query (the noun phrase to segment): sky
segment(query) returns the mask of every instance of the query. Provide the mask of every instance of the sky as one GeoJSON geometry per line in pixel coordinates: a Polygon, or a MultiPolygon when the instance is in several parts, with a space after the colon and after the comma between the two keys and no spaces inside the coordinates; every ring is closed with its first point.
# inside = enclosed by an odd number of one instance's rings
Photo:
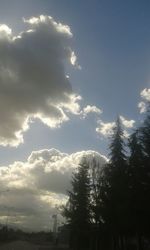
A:
{"type": "MultiPolygon", "coordinates": [[[[72,171],[82,157],[86,156],[88,161],[95,157],[102,166],[107,159],[109,141],[116,118],[120,115],[125,138],[141,123],[146,109],[147,101],[150,101],[150,17],[149,13],[150,1],[128,0],[124,1],[116,0],[85,0],[81,1],[55,0],[0,0],[0,114],[1,118],[0,129],[0,176],[2,190],[12,189],[13,194],[1,192],[0,206],[1,210],[1,219],[5,220],[7,216],[3,214],[2,207],[13,207],[19,218],[17,223],[21,225],[26,224],[27,228],[37,227],[46,228],[46,217],[35,224],[29,221],[35,221],[34,212],[43,216],[40,206],[45,206],[45,213],[48,217],[49,205],[53,211],[61,195],[62,201],[66,199],[65,189],[67,189],[66,178],[70,178],[72,171]],[[35,201],[28,207],[24,208],[24,204],[21,198],[23,192],[27,196],[26,201],[35,201]],[[20,216],[26,212],[26,222],[21,220],[20,216]],[[33,216],[31,220],[27,221],[27,214],[33,216]],[[52,184],[53,171],[56,182],[52,184]],[[64,187],[58,188],[60,183],[64,187]]],[[[11,220],[14,224],[16,219],[11,215],[11,220]]]]}

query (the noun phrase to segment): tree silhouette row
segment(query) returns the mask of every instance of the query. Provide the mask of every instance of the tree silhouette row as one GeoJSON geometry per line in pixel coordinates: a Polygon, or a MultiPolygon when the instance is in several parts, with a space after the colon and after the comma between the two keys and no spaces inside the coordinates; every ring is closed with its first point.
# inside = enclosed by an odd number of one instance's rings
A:
{"type": "Polygon", "coordinates": [[[93,165],[89,165],[85,158],[83,159],[79,166],[73,174],[71,183],[73,188],[68,192],[69,198],[67,205],[64,208],[63,215],[66,217],[68,226],[70,233],[70,247],[75,250],[84,249],[99,250],[97,249],[123,250],[130,249],[145,250],[150,249],[150,109],[147,110],[144,121],[141,126],[132,133],[128,140],[124,138],[121,122],[119,117],[117,120],[110,140],[110,144],[109,148],[110,152],[108,161],[103,168],[100,168],[97,163],[96,159],[93,159],[93,165]]]}

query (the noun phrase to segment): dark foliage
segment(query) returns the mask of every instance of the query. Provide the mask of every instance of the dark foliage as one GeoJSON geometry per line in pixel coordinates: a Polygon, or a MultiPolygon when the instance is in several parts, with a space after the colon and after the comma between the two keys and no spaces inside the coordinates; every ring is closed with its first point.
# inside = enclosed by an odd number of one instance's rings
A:
{"type": "MultiPolygon", "coordinates": [[[[118,118],[115,125],[111,139],[110,148],[110,160],[101,171],[94,170],[92,175],[89,175],[89,168],[86,164],[80,165],[78,171],[73,175],[72,184],[72,190],[69,194],[68,206],[64,210],[64,215],[67,219],[71,233],[71,247],[75,249],[108,250],[126,250],[130,249],[145,250],[150,249],[150,111],[148,111],[142,126],[132,133],[126,146],[124,142],[124,137],[121,125],[120,119],[118,118]],[[128,145],[127,156],[125,149],[128,145]],[[87,237],[86,245],[85,242],[85,238],[87,237]],[[83,244],[75,244],[81,242],[83,244]]],[[[93,161],[93,167],[96,168],[96,167],[93,161]]]]}
{"type": "Polygon", "coordinates": [[[72,181],[72,191],[68,191],[69,197],[68,206],[65,207],[64,211],[64,215],[67,219],[71,229],[70,244],[76,249],[81,249],[85,248],[86,249],[88,245],[88,241],[90,221],[90,181],[89,176],[88,165],[83,161],[79,166],[77,170],[78,171],[73,174],[72,181]]]}
{"type": "Polygon", "coordinates": [[[0,243],[4,243],[19,240],[28,241],[37,244],[42,244],[49,243],[53,241],[53,236],[52,232],[46,232],[42,231],[38,232],[25,232],[19,229],[15,229],[7,227],[8,226],[1,225],[0,234],[0,243]]]}

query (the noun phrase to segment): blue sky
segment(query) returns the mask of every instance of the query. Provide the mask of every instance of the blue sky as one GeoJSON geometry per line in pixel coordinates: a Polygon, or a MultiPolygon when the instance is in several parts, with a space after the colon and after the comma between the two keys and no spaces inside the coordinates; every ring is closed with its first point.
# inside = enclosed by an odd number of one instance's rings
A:
{"type": "Polygon", "coordinates": [[[104,122],[112,122],[116,119],[117,115],[121,115],[128,120],[140,121],[141,117],[137,105],[141,101],[140,94],[143,89],[150,87],[150,75],[149,71],[150,65],[150,17],[149,13],[150,7],[150,1],[129,0],[125,1],[113,0],[92,1],[54,0],[33,0],[28,1],[16,0],[11,1],[5,0],[0,0],[0,24],[6,24],[17,34],[26,28],[22,21],[22,17],[28,18],[42,14],[51,16],[57,21],[69,25],[73,34],[71,45],[76,54],[82,69],[78,70],[68,65],[65,72],[70,75],[70,81],[74,92],[82,96],[82,101],[80,101],[81,109],[87,105],[95,106],[103,110],[102,115],[90,114],[86,119],[82,119],[78,116],[70,115],[70,120],[64,123],[58,128],[51,129],[39,121],[35,121],[30,127],[28,131],[24,132],[24,143],[15,148],[10,146],[0,147],[0,165],[11,163],[17,160],[25,160],[32,151],[47,148],[56,148],[63,152],[70,153],[91,149],[107,155],[108,140],[104,137],[96,132],[97,120],[101,119],[104,122]]]}

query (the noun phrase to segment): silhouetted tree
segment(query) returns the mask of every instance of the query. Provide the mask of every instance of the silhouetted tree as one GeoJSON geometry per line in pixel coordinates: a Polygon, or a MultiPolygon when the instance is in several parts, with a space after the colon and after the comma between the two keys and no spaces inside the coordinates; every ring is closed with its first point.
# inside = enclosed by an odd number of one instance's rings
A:
{"type": "Polygon", "coordinates": [[[149,106],[147,110],[146,116],[142,126],[141,126],[139,130],[140,134],[140,139],[143,149],[144,154],[145,152],[145,156],[149,162],[147,163],[150,163],[150,103],[149,106]]]}
{"type": "Polygon", "coordinates": [[[128,191],[128,173],[127,162],[125,153],[124,146],[123,132],[121,126],[120,118],[118,118],[115,126],[113,130],[113,134],[111,139],[110,150],[110,161],[104,169],[102,180],[102,185],[100,190],[103,210],[103,218],[107,228],[108,228],[113,236],[113,249],[124,249],[123,238],[128,226],[127,222],[128,220],[128,191]]]}
{"type": "Polygon", "coordinates": [[[147,113],[144,121],[140,128],[132,133],[128,141],[128,157],[126,156],[125,149],[124,136],[121,124],[120,118],[118,118],[114,127],[110,145],[110,158],[108,163],[101,170],[99,167],[95,159],[93,159],[93,165],[89,169],[89,167],[85,160],[79,166],[77,170],[73,175],[72,182],[72,191],[68,192],[69,196],[69,200],[64,210],[64,214],[68,221],[71,231],[71,240],[72,246],[76,249],[84,249],[89,247],[89,235],[92,234],[92,239],[95,243],[90,246],[92,250],[102,249],[121,250],[126,250],[130,242],[130,239],[137,239],[136,250],[145,250],[144,245],[144,237],[150,238],[149,232],[150,216],[150,160],[150,108],[147,113]]]}
{"type": "Polygon", "coordinates": [[[150,107],[149,105],[144,121],[142,125],[139,129],[139,136],[140,142],[142,146],[142,149],[144,156],[142,171],[141,177],[142,193],[142,203],[141,213],[142,217],[141,226],[143,228],[144,232],[149,232],[150,215],[149,210],[150,212],[150,201],[149,203],[150,195],[150,107]]]}
{"type": "Polygon", "coordinates": [[[77,170],[73,175],[71,185],[72,183],[72,191],[68,191],[69,199],[68,203],[64,210],[64,215],[67,219],[70,226],[71,234],[71,244],[73,248],[78,249],[83,249],[88,247],[89,245],[88,239],[89,239],[90,217],[90,183],[89,172],[89,168],[87,164],[84,160],[79,166],[77,170]]]}
{"type": "Polygon", "coordinates": [[[130,156],[129,159],[129,170],[128,168],[129,174],[129,182],[130,202],[130,213],[131,211],[130,218],[130,228],[132,232],[136,234],[137,238],[137,241],[138,249],[142,249],[141,240],[142,229],[143,219],[143,183],[142,178],[143,180],[144,160],[144,155],[143,153],[141,144],[139,140],[139,131],[137,130],[130,136],[129,141],[130,156]]]}
{"type": "Polygon", "coordinates": [[[104,239],[103,231],[102,227],[103,227],[102,215],[101,208],[102,204],[101,203],[101,196],[100,189],[101,181],[102,167],[100,163],[100,162],[97,161],[95,157],[94,156],[91,162],[89,171],[90,175],[90,184],[91,188],[90,197],[91,218],[91,241],[91,245],[90,247],[95,250],[99,250],[97,249],[101,248],[101,243],[103,237],[104,239]]]}

